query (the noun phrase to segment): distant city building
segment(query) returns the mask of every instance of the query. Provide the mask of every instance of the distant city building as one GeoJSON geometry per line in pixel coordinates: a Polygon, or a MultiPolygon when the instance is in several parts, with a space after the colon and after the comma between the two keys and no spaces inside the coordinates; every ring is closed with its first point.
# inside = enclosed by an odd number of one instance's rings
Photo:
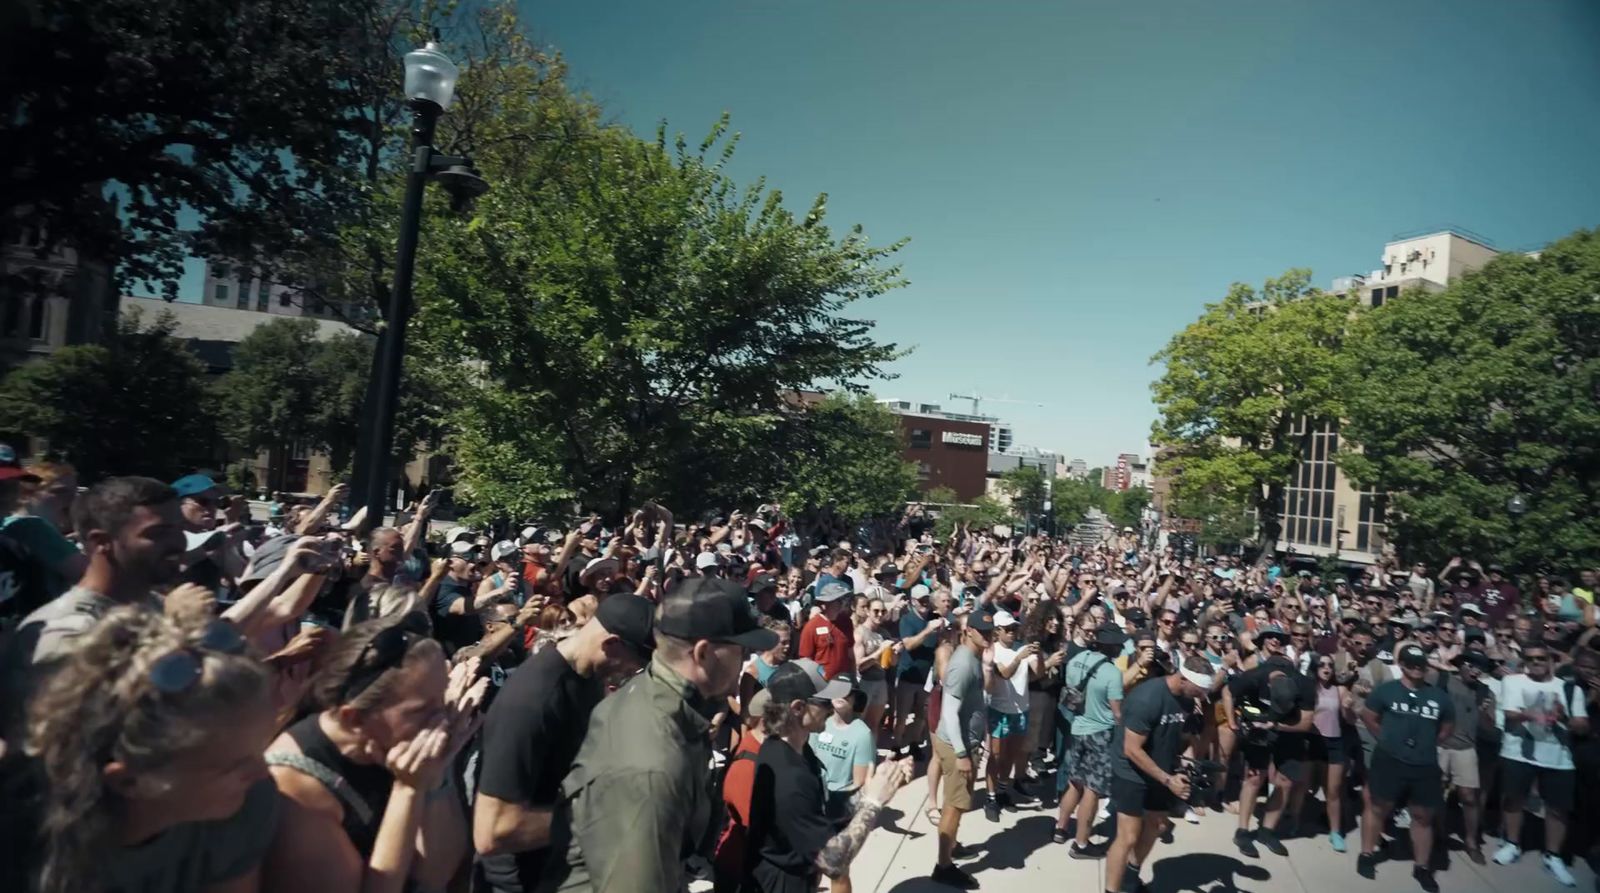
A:
{"type": "Polygon", "coordinates": [[[956,412],[944,410],[939,404],[918,402],[896,399],[881,399],[877,401],[898,413],[915,414],[924,417],[985,424],[990,430],[988,448],[990,452],[1010,452],[1013,446],[1014,433],[1011,425],[993,416],[956,412]]]}
{"type": "Polygon", "coordinates": [[[903,458],[917,467],[918,486],[924,493],[942,487],[951,489],[964,503],[983,495],[986,489],[988,448],[992,435],[989,422],[942,412],[936,404],[913,404],[908,401],[880,400],[899,419],[903,440],[903,458]]]}
{"type": "MultiPolygon", "coordinates": [[[[1359,489],[1334,462],[1340,446],[1339,422],[1309,423],[1300,419],[1290,436],[1304,439],[1304,446],[1285,489],[1279,550],[1310,556],[1332,556],[1359,563],[1374,563],[1382,556],[1385,545],[1386,493],[1359,489]]],[[[1403,234],[1386,243],[1381,253],[1381,267],[1367,274],[1335,278],[1329,291],[1353,295],[1366,307],[1378,307],[1407,291],[1435,292],[1484,265],[1500,253],[1487,239],[1459,228],[1417,234],[1403,234]]]]}
{"type": "Polygon", "coordinates": [[[1121,453],[1113,464],[1102,469],[1102,477],[1101,484],[1105,489],[1123,491],[1139,487],[1149,488],[1151,484],[1151,477],[1148,463],[1138,453],[1121,453]]]}
{"type": "Polygon", "coordinates": [[[1088,465],[1085,459],[1079,458],[1073,458],[1067,462],[1066,476],[1079,480],[1087,478],[1088,472],[1088,465]]]}
{"type": "Polygon", "coordinates": [[[115,326],[117,302],[109,263],[85,256],[71,246],[59,245],[40,253],[45,243],[44,232],[24,226],[12,242],[0,246],[0,367],[8,368],[41,358],[69,345],[101,342],[115,326]]]}
{"type": "Polygon", "coordinates": [[[222,307],[270,314],[344,320],[360,320],[369,315],[365,307],[347,303],[328,303],[314,296],[306,297],[300,290],[253,275],[246,267],[227,260],[207,259],[205,265],[201,304],[210,307],[222,307]]]}

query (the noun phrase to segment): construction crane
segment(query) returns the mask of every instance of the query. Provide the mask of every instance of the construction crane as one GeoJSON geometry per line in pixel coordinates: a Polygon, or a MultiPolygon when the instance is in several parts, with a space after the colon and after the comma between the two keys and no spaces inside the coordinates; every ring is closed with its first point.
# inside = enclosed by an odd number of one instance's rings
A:
{"type": "Polygon", "coordinates": [[[982,402],[1017,404],[1042,408],[1046,405],[1039,402],[988,397],[974,393],[970,395],[951,393],[948,399],[954,400],[958,399],[971,401],[972,407],[972,416],[981,416],[980,407],[982,402]]]}

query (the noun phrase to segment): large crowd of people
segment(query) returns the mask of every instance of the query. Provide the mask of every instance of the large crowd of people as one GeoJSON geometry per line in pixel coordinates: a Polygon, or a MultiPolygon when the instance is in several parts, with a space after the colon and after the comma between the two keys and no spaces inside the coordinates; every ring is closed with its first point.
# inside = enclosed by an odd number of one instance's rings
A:
{"type": "Polygon", "coordinates": [[[677,893],[695,882],[739,893],[851,891],[851,864],[901,786],[925,776],[930,881],[959,890],[981,886],[967,867],[1004,811],[1053,811],[1055,845],[1073,859],[1105,860],[1108,891],[1135,891],[1179,822],[1236,821],[1233,844],[1245,858],[1285,857],[1284,839],[1320,837],[1370,880],[1380,859],[1410,859],[1416,884],[1430,892],[1453,857],[1507,865],[1529,855],[1560,885],[1574,886],[1570,865],[1597,852],[1600,741],[1588,718],[1600,705],[1594,567],[1511,574],[1463,557],[1435,570],[1386,562],[1344,578],[1281,561],[1202,556],[1128,529],[1096,543],[957,527],[941,539],[927,509],[808,543],[776,505],[684,522],[654,502],[609,522],[595,516],[501,533],[433,524],[431,495],[375,530],[342,512],[343,486],[311,505],[274,504],[264,519],[202,472],[169,483],[139,476],[105,479],[82,491],[68,465],[0,463],[0,661],[4,691],[0,747],[7,848],[0,888],[61,893],[109,891],[585,891],[677,893]]]}

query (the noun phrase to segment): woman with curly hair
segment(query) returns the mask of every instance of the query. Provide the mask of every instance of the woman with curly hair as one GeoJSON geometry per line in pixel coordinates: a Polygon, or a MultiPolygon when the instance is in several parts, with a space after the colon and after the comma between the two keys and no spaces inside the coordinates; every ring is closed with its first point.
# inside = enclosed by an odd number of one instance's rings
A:
{"type": "Polygon", "coordinates": [[[267,667],[246,653],[246,641],[230,623],[216,619],[185,623],[140,608],[124,607],[111,611],[71,651],[30,703],[27,746],[43,776],[46,791],[40,801],[37,889],[45,893],[108,893],[112,891],[241,891],[257,889],[265,852],[278,818],[278,797],[261,756],[276,727],[267,667]]]}
{"type": "Polygon", "coordinates": [[[1040,600],[1024,619],[1020,638],[1022,642],[1036,644],[1042,657],[1042,671],[1028,679],[1029,715],[1026,749],[1017,770],[1018,778],[1026,774],[1028,754],[1039,754],[1054,741],[1056,705],[1061,689],[1061,667],[1066,658],[1064,648],[1066,639],[1060,609],[1055,601],[1040,600]]]}

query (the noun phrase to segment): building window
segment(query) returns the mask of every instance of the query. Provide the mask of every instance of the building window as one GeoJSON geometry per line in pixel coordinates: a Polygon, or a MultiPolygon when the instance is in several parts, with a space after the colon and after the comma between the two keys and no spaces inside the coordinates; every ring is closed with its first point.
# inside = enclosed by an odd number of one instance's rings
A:
{"type": "Polygon", "coordinates": [[[264,279],[259,281],[256,298],[256,311],[265,312],[269,309],[269,300],[271,287],[269,282],[264,279]]]}
{"type": "Polygon", "coordinates": [[[287,307],[291,306],[291,295],[290,290],[286,289],[279,294],[279,305],[282,307],[287,307]]]}
{"type": "Polygon", "coordinates": [[[213,299],[214,303],[221,304],[228,304],[230,292],[228,283],[218,282],[214,284],[213,299]]]}
{"type": "Polygon", "coordinates": [[[1283,528],[1285,538],[1292,544],[1310,546],[1334,547],[1334,529],[1336,469],[1332,461],[1338,445],[1337,424],[1308,425],[1307,420],[1299,420],[1291,432],[1292,436],[1304,439],[1304,445],[1285,492],[1283,508],[1283,528]]]}
{"type": "Polygon", "coordinates": [[[1386,494],[1368,490],[1359,494],[1358,517],[1356,536],[1356,550],[1375,553],[1381,550],[1384,534],[1384,527],[1386,516],[1386,494]]]}
{"type": "Polygon", "coordinates": [[[1379,288],[1371,289],[1370,297],[1371,301],[1370,306],[1375,307],[1383,306],[1384,300],[1384,296],[1383,289],[1379,288]]]}
{"type": "Polygon", "coordinates": [[[232,278],[232,274],[231,267],[227,264],[216,264],[213,269],[213,278],[220,280],[228,280],[232,278]]]}
{"type": "Polygon", "coordinates": [[[1385,299],[1391,300],[1397,296],[1399,291],[1399,286],[1389,286],[1385,291],[1385,299]]]}
{"type": "Polygon", "coordinates": [[[28,337],[35,341],[44,341],[47,328],[48,300],[43,294],[36,294],[31,298],[28,326],[28,337]]]}
{"type": "Polygon", "coordinates": [[[932,468],[930,464],[926,462],[917,462],[917,473],[919,481],[925,483],[930,480],[932,473],[932,468]]]}
{"type": "Polygon", "coordinates": [[[248,309],[250,300],[251,280],[245,280],[239,283],[239,289],[237,297],[237,309],[248,309]]]}
{"type": "Polygon", "coordinates": [[[932,438],[932,431],[928,429],[918,428],[913,428],[910,432],[910,447],[916,449],[927,449],[931,448],[932,438]]]}

